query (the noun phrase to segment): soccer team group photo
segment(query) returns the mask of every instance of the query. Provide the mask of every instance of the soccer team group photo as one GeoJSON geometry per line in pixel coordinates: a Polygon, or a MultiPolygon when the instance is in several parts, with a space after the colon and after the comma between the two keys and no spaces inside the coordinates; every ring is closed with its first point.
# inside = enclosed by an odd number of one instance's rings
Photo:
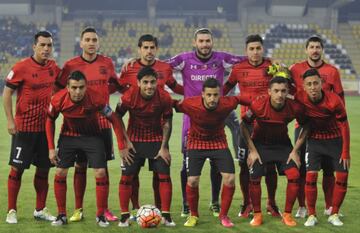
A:
{"type": "MultiPolygon", "coordinates": [[[[12,17],[0,15],[2,30],[7,34],[19,29],[19,37],[2,45],[0,74],[4,74],[2,96],[3,113],[2,117],[3,138],[7,143],[2,146],[2,197],[4,233],[30,225],[29,232],[65,229],[82,231],[88,227],[89,231],[105,228],[112,230],[150,228],[188,230],[222,230],[226,228],[249,232],[307,230],[319,232],[341,229],[356,231],[352,215],[357,203],[354,190],[348,195],[349,179],[357,174],[357,160],[351,161],[356,147],[353,138],[358,126],[355,121],[357,97],[347,97],[356,94],[357,83],[355,51],[349,52],[333,39],[312,23],[272,24],[267,29],[257,25],[250,27],[251,17],[271,20],[290,19],[288,14],[307,20],[333,18],[319,9],[327,9],[326,5],[305,2],[293,5],[283,2],[268,1],[265,15],[243,17],[245,8],[249,13],[263,10],[261,3],[240,0],[229,3],[210,1],[211,10],[200,11],[199,15],[191,14],[197,7],[207,9],[203,1],[192,4],[186,0],[176,12],[167,9],[170,3],[163,1],[136,1],[127,5],[128,11],[110,9],[118,4],[108,0],[101,5],[92,1],[83,11],[78,11],[80,2],[59,1],[58,5],[41,5],[40,1],[22,1],[33,8],[27,19],[40,17],[42,10],[62,9],[54,23],[38,27],[22,22],[27,16],[12,17]],[[134,6],[146,9],[145,23],[134,23],[120,16],[132,13],[134,6]],[[160,20],[166,12],[174,14],[168,23],[160,20]],[[340,51],[343,55],[333,58],[328,51],[340,51]],[[248,29],[235,30],[237,21],[243,27],[245,21],[248,29]],[[21,42],[23,47],[16,46],[12,52],[9,45],[21,42]],[[239,21],[230,19],[236,13],[239,21]],[[337,62],[350,62],[347,67],[337,62]],[[239,7],[232,14],[231,6],[239,7]],[[296,14],[303,9],[303,16],[296,14]]],[[[335,0],[330,3],[339,15],[349,3],[339,3],[335,0]]],[[[340,16],[335,26],[329,21],[330,33],[342,31],[340,16]]],[[[16,13],[9,2],[9,11],[16,13]]]]}

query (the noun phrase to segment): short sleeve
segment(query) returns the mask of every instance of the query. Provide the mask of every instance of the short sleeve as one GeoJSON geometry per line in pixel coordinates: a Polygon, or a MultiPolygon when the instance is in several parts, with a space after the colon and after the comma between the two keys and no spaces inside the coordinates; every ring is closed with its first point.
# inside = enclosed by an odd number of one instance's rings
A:
{"type": "MultiPolygon", "coordinates": [[[[24,81],[23,76],[22,74],[21,76],[21,72],[18,66],[16,64],[8,74],[6,77],[6,83],[5,85],[10,88],[15,90],[16,89],[20,86],[21,86],[24,81]]],[[[25,70],[21,71],[24,72],[24,71],[25,70]]]]}

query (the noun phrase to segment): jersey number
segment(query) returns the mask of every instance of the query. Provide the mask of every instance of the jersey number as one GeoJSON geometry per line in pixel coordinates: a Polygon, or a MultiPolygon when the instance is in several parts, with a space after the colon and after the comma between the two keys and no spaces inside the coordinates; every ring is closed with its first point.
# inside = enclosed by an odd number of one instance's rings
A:
{"type": "Polygon", "coordinates": [[[16,157],[16,159],[19,159],[22,149],[22,147],[16,147],[17,152],[16,157]]]}

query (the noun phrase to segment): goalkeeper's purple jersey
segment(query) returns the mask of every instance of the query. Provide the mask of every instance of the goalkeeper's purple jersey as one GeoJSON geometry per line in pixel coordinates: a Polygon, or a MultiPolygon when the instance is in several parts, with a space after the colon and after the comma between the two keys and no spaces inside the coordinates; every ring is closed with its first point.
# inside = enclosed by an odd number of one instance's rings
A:
{"type": "MultiPolygon", "coordinates": [[[[185,52],[176,56],[172,58],[167,61],[174,69],[181,72],[182,76],[184,91],[184,98],[201,95],[203,82],[209,78],[214,78],[218,80],[221,85],[223,85],[224,81],[224,74],[226,69],[229,69],[235,64],[247,58],[243,56],[238,56],[223,52],[213,51],[212,55],[209,59],[203,60],[198,58],[194,50],[191,52],[185,52]]],[[[183,127],[182,132],[183,140],[187,133],[187,132],[190,127],[190,118],[184,114],[183,121],[183,127]]],[[[222,92],[222,86],[221,87],[221,94],[222,92]]],[[[183,144],[184,146],[184,139],[183,144]]]]}

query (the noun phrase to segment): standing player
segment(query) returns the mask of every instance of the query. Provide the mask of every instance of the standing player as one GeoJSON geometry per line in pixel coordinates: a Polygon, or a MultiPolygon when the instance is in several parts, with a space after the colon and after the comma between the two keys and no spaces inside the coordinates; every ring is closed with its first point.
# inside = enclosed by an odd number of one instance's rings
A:
{"type": "MultiPolygon", "coordinates": [[[[288,181],[287,185],[286,194],[285,210],[282,216],[283,223],[289,226],[297,225],[291,215],[292,208],[297,196],[299,186],[298,181],[300,175],[298,169],[300,165],[300,160],[297,151],[298,146],[293,149],[289,138],[287,125],[294,119],[304,119],[302,114],[304,110],[302,105],[293,100],[287,99],[286,97],[289,91],[288,80],[282,77],[276,76],[269,82],[268,95],[260,96],[254,99],[246,113],[242,116],[244,121],[241,124],[241,128],[249,149],[248,159],[247,160],[250,171],[250,182],[249,186],[250,194],[254,211],[254,216],[250,223],[253,226],[258,226],[262,224],[261,203],[261,178],[265,170],[267,163],[276,163],[280,165],[279,169],[285,173],[288,181]],[[249,132],[245,122],[250,124],[254,121],[251,139],[249,136],[249,132]]],[[[302,136],[300,144],[306,140],[302,136]]]]}
{"type": "Polygon", "coordinates": [[[106,173],[106,156],[103,139],[101,136],[101,129],[99,121],[99,112],[113,123],[115,132],[118,140],[119,150],[124,149],[123,138],[123,129],[120,121],[103,98],[107,98],[107,95],[98,95],[91,89],[87,89],[87,80],[83,73],[79,71],[75,71],[68,76],[67,88],[60,91],[52,97],[48,113],[48,117],[46,123],[46,133],[48,144],[50,161],[57,166],[54,182],[55,197],[58,205],[58,217],[52,223],[53,226],[60,226],[67,223],[66,212],[66,193],[67,187],[66,180],[69,167],[73,166],[77,155],[81,151],[85,155],[90,165],[94,170],[96,182],[96,202],[97,206],[96,219],[99,226],[104,227],[109,226],[109,222],[105,218],[104,214],[107,207],[107,201],[109,190],[109,186],[108,177],[106,173]],[[59,150],[56,156],[54,141],[55,125],[56,119],[61,112],[64,118],[58,145],[59,150]]]}
{"type": "Polygon", "coordinates": [[[12,138],[12,143],[9,164],[11,167],[8,179],[8,212],[6,220],[7,223],[17,223],[17,197],[20,189],[22,176],[24,169],[28,169],[31,163],[37,167],[35,172],[34,181],[34,185],[36,192],[36,208],[34,212],[34,218],[52,221],[56,218],[51,215],[45,206],[48,190],[48,176],[51,165],[48,156],[47,144],[45,132],[45,128],[46,112],[49,105],[53,87],[56,78],[60,71],[54,60],[50,59],[53,47],[53,42],[51,33],[47,31],[41,31],[34,35],[33,52],[35,53],[30,57],[16,63],[6,78],[6,82],[3,93],[4,108],[7,119],[8,131],[12,138]],[[12,94],[17,91],[16,111],[14,119],[13,113],[12,100],[12,94]]]}
{"type": "Polygon", "coordinates": [[[202,95],[193,97],[187,98],[180,102],[175,102],[175,109],[188,115],[190,119],[190,128],[187,135],[186,156],[186,167],[188,174],[186,189],[187,197],[191,213],[184,225],[188,227],[193,227],[197,224],[199,216],[198,210],[199,192],[199,182],[202,168],[207,158],[211,159],[223,178],[223,184],[221,198],[221,210],[219,215],[220,223],[225,227],[231,227],[234,225],[227,215],[230,207],[235,189],[235,171],[233,159],[227,145],[226,136],[224,131],[225,121],[230,112],[234,110],[238,104],[250,104],[246,99],[239,96],[235,96],[221,97],[220,82],[214,78],[209,78],[203,84],[202,95]]]}
{"type": "MultiPolygon", "coordinates": [[[[241,95],[246,96],[251,99],[254,99],[258,96],[263,95],[267,95],[269,83],[271,76],[267,74],[266,69],[272,64],[271,60],[263,57],[264,48],[263,47],[263,39],[258,35],[249,35],[246,40],[245,52],[247,56],[247,59],[234,66],[229,78],[224,86],[224,94],[226,94],[238,83],[241,95]]],[[[252,210],[252,208],[249,196],[249,169],[247,165],[247,160],[248,150],[246,142],[244,139],[243,135],[240,135],[239,152],[239,164],[241,168],[239,177],[241,190],[243,195],[243,204],[238,215],[247,218],[252,210]]],[[[267,164],[266,183],[268,192],[267,211],[274,216],[280,216],[279,210],[275,201],[275,195],[277,184],[277,176],[274,164],[271,163],[267,164]]],[[[248,107],[246,106],[241,106],[241,118],[245,117],[248,107]]],[[[249,122],[243,124],[248,128],[250,132],[252,131],[253,123],[249,122]]]]}
{"type": "MultiPolygon", "coordinates": [[[[182,86],[178,84],[173,76],[172,67],[168,64],[162,61],[156,59],[156,55],[158,48],[158,42],[157,38],[149,34],[145,34],[140,37],[138,41],[138,52],[140,56],[140,59],[137,59],[134,64],[121,72],[119,82],[120,87],[119,88],[122,94],[132,86],[137,86],[137,75],[140,69],[146,66],[150,66],[156,71],[157,75],[157,84],[160,88],[164,89],[166,84],[172,91],[178,94],[184,95],[184,91],[182,86]]],[[[133,205],[133,209],[137,209],[140,207],[139,202],[139,197],[138,193],[139,189],[139,177],[136,175],[133,180],[133,188],[131,200],[133,205]]],[[[155,201],[155,205],[161,210],[161,206],[159,192],[159,183],[157,173],[153,173],[153,184],[155,201]]]]}
{"type": "MultiPolygon", "coordinates": [[[[340,96],[344,103],[345,103],[343,87],[342,86],[339,72],[335,66],[326,63],[322,58],[323,50],[323,42],[321,38],[317,36],[311,36],[306,43],[305,50],[307,57],[305,61],[292,65],[290,68],[297,90],[303,90],[303,75],[308,69],[313,68],[317,69],[323,81],[323,89],[329,91],[333,92],[340,96]]],[[[332,195],[334,187],[335,178],[333,173],[332,166],[329,160],[322,161],[323,173],[322,187],[325,197],[325,206],[324,215],[330,215],[331,211],[332,195]]],[[[304,191],[305,187],[305,177],[306,173],[305,162],[305,144],[301,149],[302,166],[300,168],[300,186],[298,198],[299,206],[296,217],[300,217],[305,218],[307,213],[305,205],[305,195],[304,191]]],[[[296,140],[301,129],[296,123],[295,130],[295,140],[296,140]]]]}
{"type": "Polygon", "coordinates": [[[316,213],[315,209],[317,196],[317,180],[318,172],[322,167],[322,161],[327,160],[331,161],[331,168],[336,171],[336,177],[331,206],[333,206],[328,220],[332,225],[339,226],[344,225],[339,218],[339,209],[344,199],[347,189],[348,172],[350,167],[350,156],[349,152],[350,140],[349,125],[347,120],[347,116],[343,101],[337,94],[324,90],[322,86],[322,80],[319,72],[315,69],[309,69],[303,75],[303,85],[305,91],[298,93],[298,100],[305,105],[306,109],[305,113],[310,121],[310,134],[307,142],[306,163],[306,182],[305,191],[309,216],[304,226],[314,226],[317,222],[316,213]]]}
{"type": "Polygon", "coordinates": [[[156,55],[158,48],[158,42],[157,38],[149,34],[145,34],[140,37],[138,41],[138,51],[140,58],[135,60],[133,64],[122,71],[118,82],[120,86],[120,91],[124,92],[132,86],[137,86],[137,75],[140,69],[141,69],[145,66],[149,66],[153,68],[157,72],[158,76],[157,84],[162,88],[165,88],[165,85],[169,87],[172,91],[183,96],[184,92],[183,87],[179,85],[173,76],[172,67],[165,62],[156,59],[156,55]]]}
{"type": "Polygon", "coordinates": [[[129,210],[129,201],[132,195],[132,183],[134,178],[139,172],[144,163],[146,158],[149,159],[149,167],[158,177],[162,216],[164,225],[171,227],[175,225],[170,216],[170,209],[172,194],[172,185],[170,175],[170,165],[171,159],[168,142],[170,138],[172,126],[172,102],[169,94],[157,85],[157,72],[149,66],[146,66],[139,71],[137,76],[138,82],[137,86],[132,86],[121,98],[117,108],[117,113],[122,116],[128,111],[130,115],[127,129],[128,147],[129,151],[122,152],[122,173],[119,185],[119,195],[121,211],[121,218],[119,223],[119,227],[128,227],[130,215],[129,210]]]}
{"type": "MultiPolygon", "coordinates": [[[[225,69],[229,69],[235,64],[243,60],[243,57],[233,55],[223,52],[213,51],[213,38],[211,30],[206,28],[202,28],[195,31],[193,45],[195,47],[195,51],[182,53],[170,59],[168,62],[174,69],[180,71],[182,75],[184,90],[184,98],[201,95],[202,91],[202,84],[209,78],[216,78],[222,86],[224,79],[224,75],[225,69]]],[[[183,197],[183,205],[182,216],[188,216],[189,212],[189,208],[186,202],[186,190],[187,176],[185,159],[186,157],[186,138],[190,125],[190,118],[185,113],[183,117],[182,140],[182,151],[184,155],[183,166],[181,172],[181,181],[183,197]]],[[[210,160],[211,170],[212,196],[212,201],[210,207],[215,217],[219,216],[219,196],[221,185],[221,175],[217,170],[212,160],[210,160]]],[[[233,124],[228,124],[233,134],[238,134],[237,129],[239,128],[231,126],[236,126],[236,122],[233,124]]]]}
{"type": "MultiPolygon", "coordinates": [[[[84,74],[87,80],[87,87],[93,91],[97,95],[105,96],[104,100],[104,104],[109,104],[109,83],[116,83],[117,79],[114,66],[112,60],[108,57],[98,54],[97,52],[99,48],[99,38],[95,28],[87,27],[81,33],[80,42],[80,46],[82,49],[82,55],[74,57],[65,63],[61,73],[56,82],[57,88],[64,88],[67,84],[67,77],[74,71],[79,70],[84,74]]],[[[87,163],[86,156],[80,153],[77,157],[77,161],[75,166],[74,179],[75,205],[75,210],[73,214],[70,218],[70,221],[74,222],[81,221],[83,217],[83,202],[86,186],[86,179],[87,163]]],[[[110,160],[114,159],[111,126],[110,122],[102,115],[100,113],[98,118],[101,130],[101,134],[104,142],[107,159],[110,160]]],[[[115,216],[106,208],[105,215],[108,221],[115,221],[119,218],[115,216]]],[[[108,170],[106,168],[108,176],[108,170]]]]}

